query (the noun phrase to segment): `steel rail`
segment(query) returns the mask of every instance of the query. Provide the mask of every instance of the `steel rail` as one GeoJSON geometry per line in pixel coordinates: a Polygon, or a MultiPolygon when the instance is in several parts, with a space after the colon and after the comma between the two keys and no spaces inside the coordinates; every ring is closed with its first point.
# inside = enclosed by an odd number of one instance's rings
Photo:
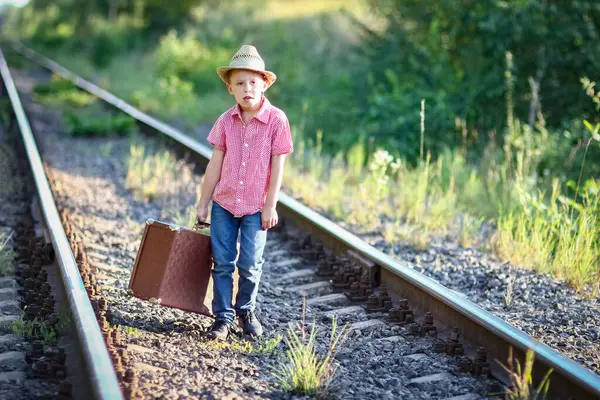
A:
{"type": "Polygon", "coordinates": [[[123,398],[111,360],[84,286],[66,235],[64,231],[44,169],[37,146],[3,53],[0,49],[0,72],[22,135],[23,143],[29,162],[47,227],[50,235],[70,307],[72,312],[78,338],[93,392],[94,398],[98,400],[117,400],[123,398]]]}
{"type": "MultiPolygon", "coordinates": [[[[548,368],[552,368],[550,391],[553,398],[600,399],[600,376],[521,331],[460,295],[387,255],[318,213],[285,194],[281,192],[279,204],[280,213],[292,219],[305,230],[338,248],[354,250],[381,268],[381,280],[396,293],[410,299],[411,306],[421,310],[433,312],[438,322],[447,327],[457,326],[465,340],[475,346],[484,346],[492,360],[506,361],[509,347],[513,347],[516,355],[522,359],[529,348],[535,351],[534,379],[543,376],[548,368]]],[[[171,138],[178,145],[200,156],[199,161],[206,164],[212,153],[211,149],[172,127],[140,111],[117,97],[80,77],[48,58],[18,43],[12,47],[27,58],[68,80],[136,119],[148,128],[171,138]]]]}

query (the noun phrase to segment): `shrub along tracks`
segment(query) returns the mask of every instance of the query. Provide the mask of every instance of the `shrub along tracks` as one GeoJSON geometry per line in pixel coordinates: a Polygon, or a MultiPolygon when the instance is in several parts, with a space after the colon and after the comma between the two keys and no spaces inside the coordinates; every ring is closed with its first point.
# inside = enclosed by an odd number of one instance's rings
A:
{"type": "MultiPolygon", "coordinates": [[[[96,267],[96,280],[101,293],[108,300],[110,324],[120,325],[128,345],[128,364],[137,369],[142,393],[160,393],[167,397],[208,394],[218,397],[235,393],[245,397],[268,395],[277,396],[270,386],[270,370],[278,357],[235,347],[219,349],[198,340],[199,333],[209,322],[204,318],[142,302],[127,295],[125,288],[135,252],[145,218],[165,219],[158,205],[135,202],[125,187],[126,170],[123,161],[129,146],[128,139],[94,139],[95,150],[104,145],[105,152],[89,152],[90,139],[68,139],[44,130],[43,125],[58,127],[43,110],[31,103],[30,116],[41,124],[38,134],[55,188],[58,205],[67,211],[72,231],[78,235],[90,265],[96,267]]],[[[287,323],[300,320],[301,296],[309,296],[309,318],[314,317],[325,333],[329,326],[328,313],[343,306],[344,312],[337,311],[343,321],[353,321],[350,339],[338,355],[340,374],[338,391],[345,398],[393,397],[440,398],[463,394],[484,395],[489,382],[460,372],[461,359],[434,352],[435,339],[425,334],[432,330],[415,309],[417,325],[396,326],[389,323],[388,312],[367,313],[349,304],[346,296],[332,293],[326,280],[320,280],[304,270],[319,269],[321,275],[328,275],[330,266],[345,265],[334,278],[340,288],[347,287],[356,265],[362,266],[354,280],[375,284],[387,273],[370,260],[343,253],[348,260],[327,254],[324,262],[317,263],[322,253],[313,237],[320,236],[319,228],[312,227],[313,238],[308,238],[291,228],[293,218],[288,218],[288,227],[280,233],[271,234],[267,255],[264,284],[260,294],[260,314],[272,333],[284,333],[287,323]]],[[[385,295],[380,294],[369,299],[370,309],[389,308],[385,295]]],[[[369,296],[360,285],[346,289],[354,297],[369,296]]],[[[483,364],[462,366],[481,372],[483,364]]],[[[396,310],[391,313],[397,318],[400,312],[396,310]]],[[[397,296],[392,304],[398,308],[397,296]]],[[[446,251],[451,255],[458,251],[446,251]]]]}

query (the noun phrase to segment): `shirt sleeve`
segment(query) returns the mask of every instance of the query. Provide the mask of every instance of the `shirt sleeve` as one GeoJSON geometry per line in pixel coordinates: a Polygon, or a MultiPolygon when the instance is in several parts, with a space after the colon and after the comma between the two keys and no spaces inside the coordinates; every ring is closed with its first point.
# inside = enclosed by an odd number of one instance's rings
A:
{"type": "Polygon", "coordinates": [[[275,128],[272,140],[271,152],[271,156],[274,156],[292,153],[293,151],[293,144],[289,122],[287,118],[284,115],[275,128]]]}
{"type": "Polygon", "coordinates": [[[226,151],[226,143],[225,130],[223,125],[222,116],[216,122],[210,132],[207,139],[214,147],[219,150],[226,151]]]}

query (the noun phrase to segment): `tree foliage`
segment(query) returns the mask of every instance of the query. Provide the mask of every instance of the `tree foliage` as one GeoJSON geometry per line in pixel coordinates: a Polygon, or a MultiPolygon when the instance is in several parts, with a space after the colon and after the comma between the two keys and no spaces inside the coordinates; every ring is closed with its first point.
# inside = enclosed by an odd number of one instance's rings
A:
{"type": "Polygon", "coordinates": [[[600,2],[592,0],[370,0],[374,11],[385,18],[386,28],[382,34],[366,30],[367,45],[363,51],[371,62],[375,83],[389,90],[374,91],[375,121],[386,121],[387,126],[378,126],[377,134],[388,137],[393,131],[408,132],[411,143],[418,134],[418,103],[423,97],[430,108],[427,114],[430,138],[434,134],[437,143],[453,141],[439,134],[452,132],[455,118],[465,121],[469,128],[480,131],[500,130],[506,123],[505,86],[506,52],[512,53],[513,64],[511,74],[514,80],[514,104],[516,117],[531,124],[540,109],[550,126],[557,126],[564,121],[590,114],[592,109],[581,88],[580,78],[600,70],[600,47],[598,41],[600,30],[600,2]]]}
{"type": "Polygon", "coordinates": [[[73,37],[88,40],[94,37],[97,32],[105,29],[107,23],[116,24],[117,28],[126,25],[131,29],[126,33],[131,34],[134,29],[139,30],[144,29],[145,34],[162,33],[174,26],[178,26],[189,20],[190,10],[201,3],[215,0],[181,0],[165,5],[163,1],[157,0],[41,0],[30,0],[23,10],[17,13],[19,20],[16,25],[26,35],[39,42],[50,44],[59,44],[61,38],[72,41],[73,37]],[[97,21],[104,21],[103,25],[97,21]]]}

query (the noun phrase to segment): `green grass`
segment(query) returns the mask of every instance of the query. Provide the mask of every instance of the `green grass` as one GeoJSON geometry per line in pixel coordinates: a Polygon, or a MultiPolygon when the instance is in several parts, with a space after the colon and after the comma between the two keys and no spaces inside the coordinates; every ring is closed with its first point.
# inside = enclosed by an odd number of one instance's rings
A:
{"type": "Polygon", "coordinates": [[[550,190],[537,189],[532,179],[539,161],[536,149],[544,146],[545,130],[534,133],[515,122],[521,134],[514,137],[501,149],[489,146],[479,164],[468,164],[460,151],[448,151],[432,163],[429,156],[413,167],[381,150],[364,157],[367,149],[353,150],[354,157],[367,163],[368,167],[363,169],[359,161],[345,162],[339,157],[330,157],[322,152],[318,141],[313,143],[297,135],[296,151],[291,155],[284,187],[309,206],[324,211],[337,220],[351,223],[361,232],[380,232],[388,244],[407,243],[419,250],[426,250],[433,235],[451,235],[463,247],[473,247],[484,220],[497,229],[488,243],[478,243],[480,248],[490,248],[501,260],[566,280],[577,290],[589,289],[593,296],[598,293],[600,278],[600,249],[597,241],[600,236],[600,191],[598,181],[590,180],[577,190],[577,203],[572,200],[575,184],[562,185],[555,179],[550,190]]]}
{"type": "Polygon", "coordinates": [[[15,321],[11,324],[11,331],[16,335],[28,340],[31,339],[40,340],[46,344],[52,346],[56,345],[58,339],[56,330],[48,326],[46,322],[42,320],[35,319],[31,321],[23,319],[25,318],[21,314],[20,318],[15,321]]]}
{"type": "Polygon", "coordinates": [[[468,214],[463,214],[460,218],[459,226],[458,231],[459,238],[458,239],[459,245],[464,248],[471,247],[476,239],[476,236],[480,229],[483,222],[483,218],[476,218],[468,214]]]}
{"type": "Polygon", "coordinates": [[[546,399],[547,394],[550,384],[550,376],[554,369],[549,369],[538,385],[537,388],[533,386],[532,373],[534,361],[534,351],[529,348],[526,354],[525,362],[522,366],[518,359],[514,358],[512,348],[510,348],[508,362],[509,366],[501,365],[507,371],[510,382],[510,386],[504,394],[507,400],[542,400],[546,399]]]}
{"type": "Polygon", "coordinates": [[[57,319],[56,328],[59,332],[67,329],[68,328],[73,326],[74,322],[74,317],[71,310],[64,308],[63,308],[58,311],[57,315],[57,319]]]}
{"type": "Polygon", "coordinates": [[[88,107],[84,108],[80,108],[67,111],[64,115],[64,119],[68,135],[74,137],[109,137],[132,136],[138,132],[136,121],[129,116],[123,113],[111,114],[104,110],[93,107],[88,107]]]}
{"type": "Polygon", "coordinates": [[[77,88],[71,81],[54,76],[49,82],[41,83],[34,86],[33,91],[37,100],[52,107],[63,108],[67,106],[74,107],[84,107],[92,104],[97,101],[97,97],[77,88]]]}
{"type": "Polygon", "coordinates": [[[54,77],[51,81],[34,86],[34,91],[37,101],[62,111],[67,135],[75,137],[113,137],[134,135],[137,131],[136,120],[123,113],[114,114],[108,111],[99,104],[96,97],[78,88],[68,80],[54,77]]]}
{"type": "Polygon", "coordinates": [[[125,325],[113,325],[113,329],[118,330],[127,335],[132,337],[136,337],[140,336],[140,332],[138,328],[125,325]]]}
{"type": "Polygon", "coordinates": [[[535,197],[522,193],[523,209],[521,213],[505,215],[500,217],[497,230],[492,242],[492,248],[499,257],[521,266],[532,268],[539,272],[551,274],[567,281],[579,291],[589,286],[593,295],[598,294],[600,273],[600,246],[597,241],[600,236],[600,225],[597,220],[600,213],[600,193],[595,182],[590,181],[581,203],[576,203],[561,195],[557,181],[549,201],[544,201],[542,196],[535,197]]]}
{"type": "Polygon", "coordinates": [[[347,337],[346,325],[338,330],[337,319],[333,319],[326,355],[318,355],[317,348],[318,330],[314,322],[307,332],[304,321],[295,327],[289,327],[285,341],[287,346],[286,357],[280,364],[274,374],[283,390],[300,395],[325,396],[336,372],[336,367],[334,361],[334,356],[339,347],[343,344],[347,337]]]}
{"type": "Polygon", "coordinates": [[[164,199],[171,194],[172,190],[170,182],[174,182],[178,179],[176,166],[177,160],[174,154],[166,150],[153,152],[146,149],[144,145],[130,144],[130,156],[127,161],[128,169],[126,180],[126,187],[132,191],[136,200],[141,201],[151,202],[158,199],[164,199]]]}

